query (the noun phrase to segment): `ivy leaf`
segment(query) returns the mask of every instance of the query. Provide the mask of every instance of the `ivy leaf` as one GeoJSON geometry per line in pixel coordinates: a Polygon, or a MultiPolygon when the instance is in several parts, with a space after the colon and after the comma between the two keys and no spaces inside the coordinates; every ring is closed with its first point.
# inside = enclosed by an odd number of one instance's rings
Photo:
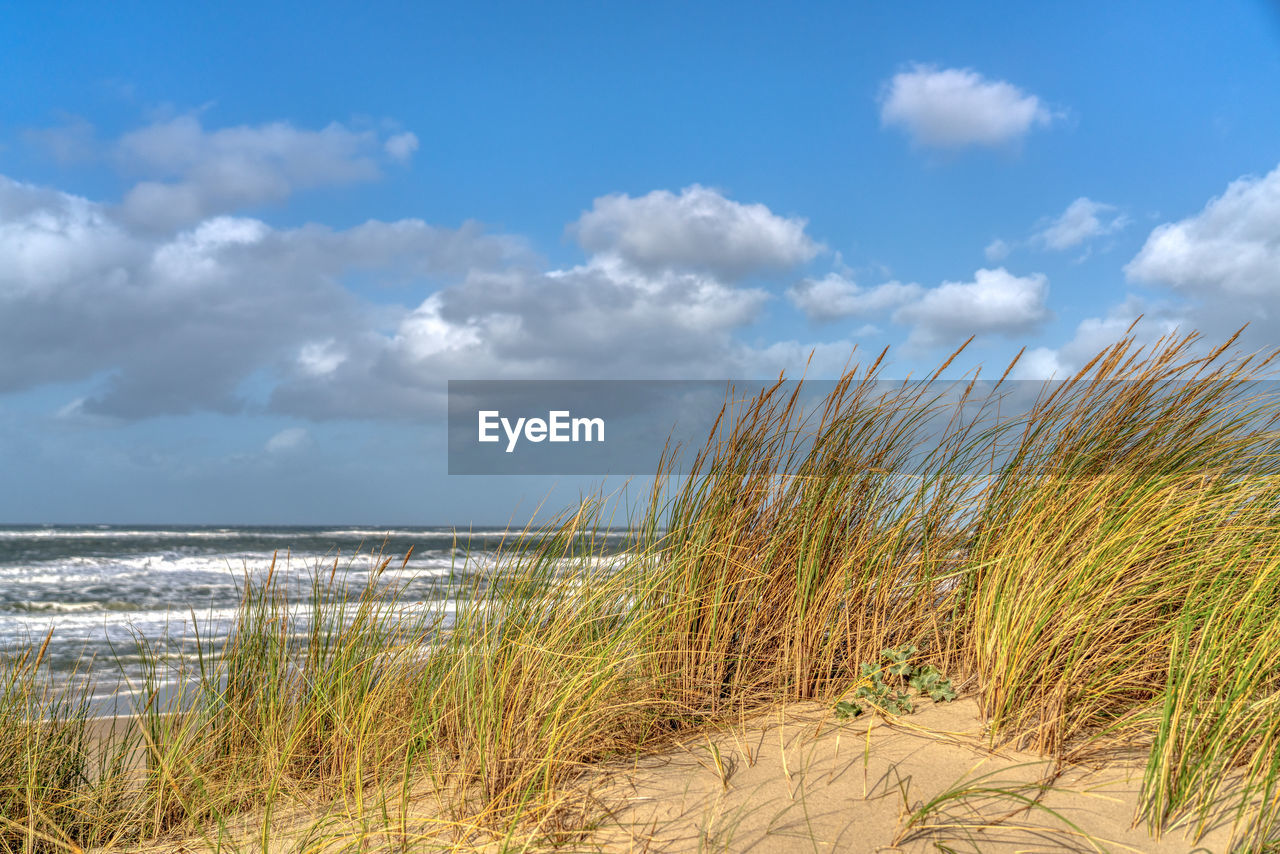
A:
{"type": "Polygon", "coordinates": [[[931,698],[936,702],[949,702],[957,699],[957,694],[949,680],[943,680],[938,685],[929,691],[931,698]]]}
{"type": "Polygon", "coordinates": [[[942,680],[941,675],[932,665],[927,665],[915,672],[910,681],[911,687],[922,693],[928,693],[934,689],[939,683],[947,680],[942,680]]]}
{"type": "Polygon", "coordinates": [[[838,718],[844,720],[855,718],[863,714],[864,710],[860,704],[847,701],[841,701],[835,704],[835,713],[838,718]]]}
{"type": "Polygon", "coordinates": [[[910,658],[918,652],[918,648],[909,644],[905,644],[898,647],[882,650],[881,656],[891,662],[886,670],[893,676],[901,678],[908,678],[914,669],[909,662],[910,658]]]}

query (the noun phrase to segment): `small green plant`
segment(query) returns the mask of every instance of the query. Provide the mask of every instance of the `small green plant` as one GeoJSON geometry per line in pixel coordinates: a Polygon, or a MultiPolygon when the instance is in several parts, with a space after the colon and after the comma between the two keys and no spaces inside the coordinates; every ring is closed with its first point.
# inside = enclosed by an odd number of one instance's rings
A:
{"type": "Polygon", "coordinates": [[[881,656],[883,663],[878,666],[865,662],[860,664],[860,672],[866,682],[855,689],[853,701],[843,700],[835,704],[835,715],[841,719],[850,719],[859,716],[865,711],[863,703],[887,713],[895,715],[905,715],[914,711],[910,696],[902,686],[907,685],[922,696],[927,695],[936,702],[948,702],[956,699],[957,695],[950,680],[944,677],[933,665],[915,666],[910,661],[919,651],[915,645],[905,644],[882,651],[881,656]],[[892,684],[884,679],[887,674],[892,684]]]}
{"type": "Polygon", "coordinates": [[[921,694],[927,694],[936,702],[950,702],[958,697],[950,680],[946,678],[932,665],[926,665],[916,670],[909,680],[909,685],[921,694]]]}
{"type": "Polygon", "coordinates": [[[838,718],[844,720],[851,719],[860,716],[864,711],[861,705],[855,702],[845,701],[838,701],[835,706],[835,713],[838,718]]]}
{"type": "MultiPolygon", "coordinates": [[[[902,668],[908,666],[899,661],[895,661],[886,667],[880,667],[864,662],[860,665],[861,675],[870,681],[869,685],[860,685],[855,692],[855,698],[865,701],[872,706],[888,713],[896,715],[904,715],[914,710],[907,692],[891,686],[884,681],[885,673],[900,680],[903,675],[902,668]]],[[[899,650],[885,650],[883,656],[899,650]]]]}

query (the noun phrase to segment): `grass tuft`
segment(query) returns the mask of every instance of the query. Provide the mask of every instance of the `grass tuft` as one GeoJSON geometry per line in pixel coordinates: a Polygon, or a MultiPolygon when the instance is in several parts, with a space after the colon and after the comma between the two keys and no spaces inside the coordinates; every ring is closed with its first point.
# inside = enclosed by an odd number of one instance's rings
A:
{"type": "MultiPolygon", "coordinates": [[[[1125,339],[1014,416],[1001,409],[1004,384],[883,383],[879,361],[845,375],[815,412],[785,385],[730,404],[684,479],[660,476],[623,552],[606,547],[605,502],[588,500],[549,527],[513,535],[493,568],[466,561],[449,580],[451,602],[410,602],[381,554],[364,590],[350,594],[338,563],[312,567],[310,596],[292,600],[282,579],[298,571],[286,561],[245,577],[241,607],[227,639],[197,639],[196,653],[165,659],[139,639],[147,665],[131,726],[90,721],[87,688],[56,687],[41,665],[48,638],[0,658],[0,851],[80,851],[197,835],[211,847],[267,845],[286,816],[320,813],[297,843],[305,850],[413,847],[428,839],[460,849],[487,841],[511,850],[579,844],[606,812],[580,784],[592,764],[651,750],[786,701],[834,701],[862,685],[890,712],[902,685],[942,701],[960,687],[975,694],[996,738],[1069,760],[1105,737],[1135,739],[1149,751],[1140,817],[1155,831],[1230,823],[1239,850],[1265,850],[1280,829],[1280,400],[1256,391],[1275,357],[1240,357],[1229,343],[1206,355],[1191,335],[1142,349],[1125,339]]],[[[717,752],[712,759],[726,787],[732,768],[717,752]]]]}

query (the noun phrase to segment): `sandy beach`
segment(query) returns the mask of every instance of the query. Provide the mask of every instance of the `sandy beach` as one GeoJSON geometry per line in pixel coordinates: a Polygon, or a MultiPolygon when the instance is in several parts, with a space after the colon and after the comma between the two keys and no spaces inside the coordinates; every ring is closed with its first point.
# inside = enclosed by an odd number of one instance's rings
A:
{"type": "MultiPolygon", "coordinates": [[[[588,797],[597,813],[592,830],[555,844],[488,840],[449,833],[457,826],[443,814],[434,795],[419,788],[408,798],[406,813],[384,825],[348,805],[318,809],[298,803],[269,817],[247,813],[232,825],[231,839],[239,850],[280,852],[341,850],[344,843],[360,839],[369,850],[390,850],[398,841],[417,851],[475,851],[708,852],[902,854],[944,851],[1004,854],[1039,852],[1227,852],[1230,828],[1218,826],[1193,841],[1184,828],[1175,828],[1157,839],[1134,823],[1143,769],[1141,756],[1094,758],[1087,764],[1055,766],[1051,759],[1024,751],[990,748],[975,701],[966,697],[949,704],[924,703],[908,717],[869,716],[839,721],[828,706],[807,702],[780,708],[633,760],[587,769],[576,789],[588,797]]],[[[210,851],[217,836],[211,834],[166,840],[144,848],[153,852],[210,851]]]]}
{"type": "MultiPolygon", "coordinates": [[[[925,704],[913,715],[897,718],[864,716],[848,723],[836,720],[828,708],[810,703],[789,707],[639,762],[606,778],[605,800],[620,799],[615,826],[604,828],[594,841],[605,851],[916,852],[945,850],[983,852],[1077,851],[1188,852],[1195,846],[1177,830],[1157,840],[1132,824],[1142,777],[1142,760],[1114,760],[1093,768],[1078,766],[1056,769],[1049,759],[1022,751],[989,751],[975,701],[963,699],[951,704],[925,704]]],[[[1226,834],[1218,827],[1197,843],[1206,851],[1226,851],[1226,834]]]]}
{"type": "Polygon", "coordinates": [[[1022,450],[971,490],[982,464],[994,466],[999,435],[970,437],[958,420],[941,459],[913,457],[930,403],[922,388],[865,400],[869,384],[838,393],[818,440],[803,445],[786,400],[760,400],[736,422],[733,442],[710,444],[688,486],[668,497],[659,490],[618,554],[603,503],[587,499],[507,551],[499,573],[482,563],[449,590],[448,630],[419,603],[442,591],[406,587],[394,576],[408,558],[384,557],[355,584],[337,572],[298,577],[278,565],[242,588],[221,645],[198,656],[138,644],[142,673],[199,675],[184,696],[160,697],[158,681],[142,683],[152,702],[143,764],[139,738],[107,740],[106,762],[83,736],[93,693],[50,694],[44,663],[53,634],[8,663],[0,677],[0,849],[29,851],[234,850],[337,854],[350,851],[974,851],[1274,852],[1280,833],[1280,625],[1274,614],[1280,595],[1280,459],[1273,434],[1251,430],[1258,417],[1280,418],[1280,403],[1231,400],[1248,358],[1167,392],[1169,372],[1202,370],[1185,337],[1143,360],[1124,343],[1104,352],[1098,371],[1121,391],[1109,396],[1083,385],[1044,404],[1031,431],[1008,423],[1022,450]]]}

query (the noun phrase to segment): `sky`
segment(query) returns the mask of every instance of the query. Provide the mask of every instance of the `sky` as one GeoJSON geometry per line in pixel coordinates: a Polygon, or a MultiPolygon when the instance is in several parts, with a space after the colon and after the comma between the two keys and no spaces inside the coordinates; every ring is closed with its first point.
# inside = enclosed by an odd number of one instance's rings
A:
{"type": "Polygon", "coordinates": [[[890,348],[886,377],[925,373],[973,335],[955,367],[999,373],[1021,349],[1017,378],[1064,377],[1131,327],[1140,342],[1194,329],[1212,344],[1246,324],[1245,349],[1280,347],[1280,4],[1259,2],[769,4],[737,1],[690,3],[0,3],[0,522],[490,524],[524,520],[541,504],[562,505],[594,482],[571,478],[448,476],[444,440],[447,379],[711,379],[809,375],[827,379],[890,348]]]}

